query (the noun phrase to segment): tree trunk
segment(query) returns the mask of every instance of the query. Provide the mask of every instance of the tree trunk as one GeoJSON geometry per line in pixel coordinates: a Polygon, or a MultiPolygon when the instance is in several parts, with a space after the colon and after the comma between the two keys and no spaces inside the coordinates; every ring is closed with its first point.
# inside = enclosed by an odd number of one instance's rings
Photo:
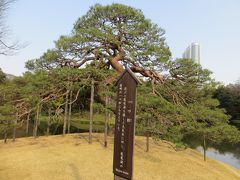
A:
{"type": "Polygon", "coordinates": [[[148,131],[146,131],[146,152],[149,152],[149,136],[150,132],[148,131]]]}
{"type": "Polygon", "coordinates": [[[79,114],[80,119],[81,117],[81,108],[79,104],[79,110],[78,108],[79,114]]]}
{"type": "Polygon", "coordinates": [[[108,115],[108,120],[107,131],[107,135],[110,136],[111,129],[110,128],[109,122],[111,118],[111,114],[109,112],[108,115]]]}
{"type": "Polygon", "coordinates": [[[112,58],[111,57],[110,63],[112,67],[116,70],[118,74],[121,74],[123,71],[124,70],[122,66],[118,61],[122,59],[123,58],[119,55],[117,56],[116,56],[112,58]]]}
{"type": "MultiPolygon", "coordinates": [[[[109,118],[109,114],[107,110],[106,109],[105,116],[105,121],[104,136],[104,147],[107,147],[107,142],[108,128],[109,118]]],[[[107,109],[109,99],[106,95],[105,100],[105,105],[107,109]]]]}
{"type": "Polygon", "coordinates": [[[204,161],[206,161],[206,149],[207,151],[206,142],[206,135],[203,135],[203,143],[204,157],[204,161]]]}
{"type": "Polygon", "coordinates": [[[8,131],[6,127],[4,134],[4,143],[8,143],[7,142],[8,131]]]}
{"type": "Polygon", "coordinates": [[[17,117],[15,117],[13,131],[13,137],[12,141],[14,142],[16,138],[16,131],[17,121],[17,117]]]}
{"type": "Polygon", "coordinates": [[[147,125],[146,136],[146,152],[149,152],[149,142],[150,130],[150,128],[149,130],[150,126],[149,123],[150,125],[149,119],[148,117],[147,121],[147,125]]]}
{"type": "Polygon", "coordinates": [[[69,96],[69,91],[68,89],[66,94],[65,101],[65,106],[64,119],[63,130],[63,134],[62,135],[64,136],[66,132],[67,121],[68,115],[68,110],[69,96]]]}
{"type": "Polygon", "coordinates": [[[155,96],[156,95],[155,84],[155,80],[153,79],[152,78],[151,83],[152,92],[155,96]]]}
{"type": "Polygon", "coordinates": [[[27,116],[26,129],[26,136],[28,136],[29,130],[29,124],[30,118],[30,114],[29,112],[27,116]]]}
{"type": "Polygon", "coordinates": [[[68,98],[70,98],[69,102],[70,100],[69,106],[69,110],[68,117],[67,126],[68,130],[67,133],[69,134],[70,133],[71,123],[71,114],[72,106],[71,101],[72,103],[72,97],[73,93],[74,92],[70,91],[70,97],[68,98]]]}
{"type": "Polygon", "coordinates": [[[36,117],[34,123],[33,134],[34,138],[37,138],[37,134],[39,122],[40,113],[41,109],[41,104],[39,103],[37,104],[37,108],[36,117]]]}
{"type": "Polygon", "coordinates": [[[91,85],[91,92],[90,107],[90,120],[89,135],[89,142],[91,145],[92,141],[92,137],[93,123],[93,110],[94,96],[94,81],[92,78],[91,85]]]}
{"type": "Polygon", "coordinates": [[[50,131],[50,127],[51,113],[51,108],[48,109],[48,114],[47,127],[47,131],[46,135],[48,136],[50,131]]]}

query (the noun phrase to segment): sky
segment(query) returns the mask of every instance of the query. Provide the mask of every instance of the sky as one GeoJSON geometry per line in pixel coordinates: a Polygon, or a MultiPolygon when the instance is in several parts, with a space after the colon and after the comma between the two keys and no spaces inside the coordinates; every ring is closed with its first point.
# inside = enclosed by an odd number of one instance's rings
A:
{"type": "Polygon", "coordinates": [[[201,47],[201,65],[213,72],[212,77],[217,80],[225,84],[234,83],[240,78],[240,19],[240,0],[170,0],[166,1],[152,0],[98,0],[100,1],[92,0],[85,1],[75,0],[17,0],[10,8],[7,13],[6,19],[6,23],[11,32],[8,40],[15,41],[17,40],[24,44],[28,45],[12,56],[6,56],[0,55],[0,67],[4,72],[16,75],[22,75],[26,70],[24,67],[27,60],[40,57],[46,50],[54,47],[54,42],[62,35],[66,35],[70,34],[76,20],[87,12],[89,8],[97,3],[105,5],[113,3],[122,3],[142,10],[145,16],[160,27],[166,31],[165,35],[167,43],[172,53],[173,58],[181,58],[182,54],[189,44],[193,42],[198,42],[201,47]]]}

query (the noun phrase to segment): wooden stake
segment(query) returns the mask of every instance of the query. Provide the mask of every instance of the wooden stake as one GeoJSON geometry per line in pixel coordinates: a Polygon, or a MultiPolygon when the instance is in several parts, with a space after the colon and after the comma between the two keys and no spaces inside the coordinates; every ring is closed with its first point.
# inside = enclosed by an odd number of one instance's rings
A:
{"type": "Polygon", "coordinates": [[[71,89],[70,93],[70,97],[68,98],[70,98],[69,103],[70,101],[69,106],[68,120],[67,123],[67,133],[69,134],[70,133],[71,121],[71,117],[72,103],[71,104],[72,100],[72,97],[73,93],[71,89]]]}
{"type": "Polygon", "coordinates": [[[94,81],[92,78],[91,85],[91,92],[90,107],[90,120],[89,135],[89,142],[91,145],[92,141],[92,137],[93,123],[93,110],[94,96],[94,81]]]}
{"type": "MultiPolygon", "coordinates": [[[[107,118],[109,118],[108,114],[109,114],[106,110],[105,115],[105,122],[104,137],[104,147],[107,147],[107,141],[108,127],[108,123],[109,119],[107,118]]],[[[105,105],[107,109],[108,103],[108,98],[106,95],[105,100],[105,105]]]]}
{"type": "Polygon", "coordinates": [[[29,132],[29,128],[30,114],[32,113],[28,113],[27,117],[27,121],[26,124],[27,122],[26,127],[26,135],[27,137],[29,132]]]}
{"type": "Polygon", "coordinates": [[[206,161],[206,138],[204,134],[203,138],[203,142],[204,156],[204,161],[206,161]]]}

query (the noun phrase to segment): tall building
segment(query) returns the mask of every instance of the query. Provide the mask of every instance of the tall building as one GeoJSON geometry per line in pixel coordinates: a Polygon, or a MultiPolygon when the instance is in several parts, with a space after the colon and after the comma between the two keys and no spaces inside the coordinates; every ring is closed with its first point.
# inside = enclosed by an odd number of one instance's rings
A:
{"type": "Polygon", "coordinates": [[[196,63],[200,64],[200,45],[197,43],[191,43],[184,52],[182,56],[184,58],[191,59],[195,61],[196,63]]]}

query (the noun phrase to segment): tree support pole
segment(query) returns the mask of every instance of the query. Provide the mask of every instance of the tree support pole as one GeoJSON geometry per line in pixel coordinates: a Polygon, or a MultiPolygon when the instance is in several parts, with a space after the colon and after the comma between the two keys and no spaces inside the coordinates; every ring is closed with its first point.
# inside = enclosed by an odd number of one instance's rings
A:
{"type": "Polygon", "coordinates": [[[70,98],[69,103],[70,101],[69,106],[69,110],[67,124],[67,133],[69,134],[70,133],[71,121],[71,116],[72,106],[71,101],[72,103],[72,97],[73,93],[71,89],[70,93],[70,97],[68,98],[70,98]]]}
{"type": "Polygon", "coordinates": [[[146,152],[149,152],[149,131],[147,131],[146,134],[146,152]]]}
{"type": "Polygon", "coordinates": [[[34,125],[33,134],[34,138],[37,138],[37,134],[39,122],[40,113],[41,109],[41,105],[39,102],[37,105],[37,109],[35,122],[34,125]]]}
{"type": "Polygon", "coordinates": [[[4,134],[4,143],[7,143],[7,139],[8,133],[7,134],[8,131],[6,127],[4,134]]]}
{"type": "Polygon", "coordinates": [[[204,135],[203,138],[203,142],[204,156],[204,160],[206,163],[206,135],[204,135]]]}
{"type": "Polygon", "coordinates": [[[13,133],[13,137],[12,141],[14,142],[16,138],[16,133],[17,119],[17,113],[14,121],[13,133]]]}
{"type": "MultiPolygon", "coordinates": [[[[107,147],[107,139],[108,129],[108,125],[109,117],[108,112],[106,109],[105,116],[105,122],[104,137],[104,147],[107,147]]],[[[108,100],[109,100],[107,96],[105,98],[105,105],[107,109],[108,104],[108,100]]]]}
{"type": "Polygon", "coordinates": [[[92,137],[93,123],[93,110],[94,96],[94,81],[92,78],[91,83],[91,91],[90,106],[90,120],[89,135],[89,142],[91,145],[92,141],[92,137]]]}
{"type": "Polygon", "coordinates": [[[66,132],[67,123],[68,113],[68,107],[69,95],[69,91],[68,89],[66,94],[65,101],[65,105],[64,116],[63,131],[62,135],[64,136],[66,132]]]}
{"type": "Polygon", "coordinates": [[[29,125],[30,117],[30,113],[28,113],[27,117],[27,121],[26,124],[27,122],[26,127],[26,136],[28,136],[29,132],[29,125]]]}
{"type": "Polygon", "coordinates": [[[48,114],[47,127],[47,133],[46,133],[48,137],[50,131],[50,127],[51,113],[51,108],[48,109],[48,114]]]}

